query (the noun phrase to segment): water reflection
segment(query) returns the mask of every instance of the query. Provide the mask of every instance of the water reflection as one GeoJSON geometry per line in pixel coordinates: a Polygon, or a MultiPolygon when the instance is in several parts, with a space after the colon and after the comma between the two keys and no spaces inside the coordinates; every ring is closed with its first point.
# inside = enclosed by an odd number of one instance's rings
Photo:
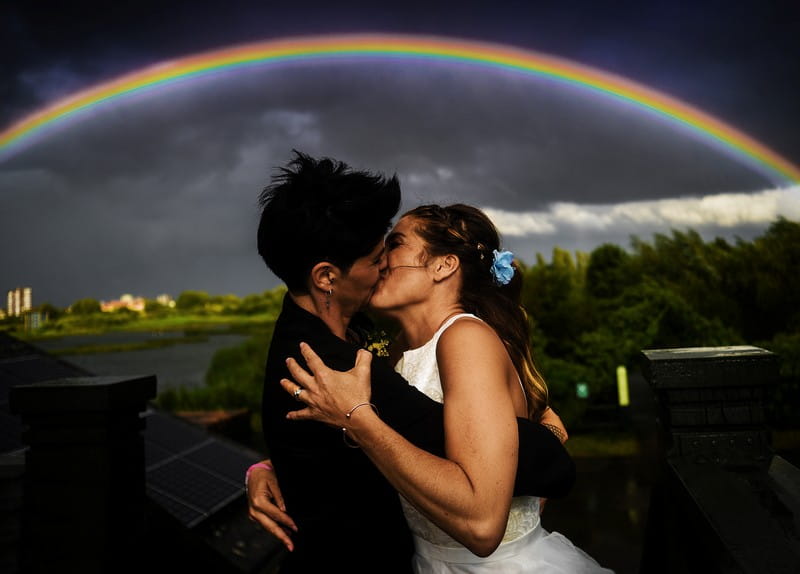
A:
{"type": "MultiPolygon", "coordinates": [[[[62,355],[61,358],[87,370],[96,375],[127,375],[156,374],[158,381],[158,391],[178,387],[196,387],[204,384],[205,375],[214,354],[218,349],[238,345],[248,337],[237,334],[211,334],[203,341],[183,342],[159,348],[118,352],[76,355],[62,355]]],[[[182,332],[113,332],[100,335],[82,335],[68,336],[57,339],[38,341],[35,345],[46,351],[66,349],[88,345],[129,344],[169,338],[180,338],[184,336],[182,332]]]]}

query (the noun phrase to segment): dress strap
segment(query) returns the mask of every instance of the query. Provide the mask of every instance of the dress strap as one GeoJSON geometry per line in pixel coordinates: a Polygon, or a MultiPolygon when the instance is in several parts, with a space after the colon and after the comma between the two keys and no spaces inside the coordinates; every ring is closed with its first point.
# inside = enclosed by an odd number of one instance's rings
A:
{"type": "Polygon", "coordinates": [[[473,314],[467,313],[461,313],[452,316],[442,323],[442,324],[434,335],[434,337],[438,337],[457,320],[463,318],[473,318],[483,322],[480,318],[473,314]]]}

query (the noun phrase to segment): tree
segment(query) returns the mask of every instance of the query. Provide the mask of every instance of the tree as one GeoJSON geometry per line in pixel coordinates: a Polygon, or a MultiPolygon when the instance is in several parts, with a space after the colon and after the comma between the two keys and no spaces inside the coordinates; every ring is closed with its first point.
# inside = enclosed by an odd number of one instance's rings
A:
{"type": "Polygon", "coordinates": [[[38,306],[38,311],[45,316],[50,320],[55,320],[63,315],[63,310],[55,306],[48,302],[45,302],[38,306]]]}
{"type": "MultiPolygon", "coordinates": [[[[522,298],[523,305],[530,314],[534,327],[546,335],[546,347],[544,351],[554,356],[563,357],[570,355],[580,333],[592,327],[592,312],[587,306],[585,294],[585,265],[577,266],[570,252],[557,247],[553,251],[552,263],[547,264],[542,257],[537,257],[537,263],[525,271],[522,298]]],[[[586,258],[580,257],[579,261],[583,262],[586,258]]]]}
{"type": "Polygon", "coordinates": [[[73,303],[69,308],[70,313],[77,315],[87,315],[101,312],[100,302],[92,298],[84,298],[73,303]]]}
{"type": "Polygon", "coordinates": [[[204,309],[210,298],[207,292],[191,290],[181,292],[176,301],[176,308],[182,310],[193,310],[204,309]]]}
{"type": "Polygon", "coordinates": [[[145,299],[145,305],[144,309],[146,314],[151,315],[158,315],[166,313],[170,309],[158,301],[154,299],[145,299]]]}
{"type": "Polygon", "coordinates": [[[596,298],[611,299],[619,296],[625,287],[633,283],[632,270],[630,264],[630,256],[619,246],[612,244],[603,244],[591,252],[586,273],[586,286],[589,293],[596,298]]]}

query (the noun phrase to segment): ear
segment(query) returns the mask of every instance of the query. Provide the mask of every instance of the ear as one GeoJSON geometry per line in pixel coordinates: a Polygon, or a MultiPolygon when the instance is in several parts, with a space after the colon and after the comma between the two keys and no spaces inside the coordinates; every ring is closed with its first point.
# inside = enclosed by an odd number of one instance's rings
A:
{"type": "Polygon", "coordinates": [[[433,268],[434,280],[436,282],[442,281],[454,275],[460,268],[460,259],[455,254],[450,254],[438,257],[431,267],[433,268]]]}
{"type": "Polygon", "coordinates": [[[334,287],[335,280],[339,275],[339,268],[327,261],[321,261],[313,266],[310,273],[310,285],[322,291],[327,292],[334,287]]]}

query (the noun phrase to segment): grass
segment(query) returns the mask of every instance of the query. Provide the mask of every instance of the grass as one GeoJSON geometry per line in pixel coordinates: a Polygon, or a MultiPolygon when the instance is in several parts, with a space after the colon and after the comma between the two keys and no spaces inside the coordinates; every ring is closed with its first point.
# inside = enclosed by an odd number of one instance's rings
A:
{"type": "Polygon", "coordinates": [[[51,355],[83,355],[134,351],[160,348],[167,347],[179,344],[196,343],[204,342],[208,340],[207,335],[195,334],[179,337],[175,337],[128,343],[102,344],[84,345],[48,351],[51,355]]]}
{"type": "MultiPolygon", "coordinates": [[[[136,317],[126,321],[112,321],[102,315],[97,315],[98,322],[92,322],[91,318],[77,321],[55,323],[52,328],[47,325],[36,331],[30,332],[16,331],[13,335],[24,340],[32,341],[50,339],[73,335],[98,335],[110,332],[163,332],[184,331],[187,336],[225,332],[248,334],[256,332],[265,325],[275,320],[274,312],[246,315],[224,315],[184,314],[164,316],[136,317]]],[[[112,350],[133,350],[152,347],[132,347],[123,349],[112,350]]],[[[94,351],[90,350],[86,352],[112,352],[108,350],[94,351]]],[[[154,347],[163,346],[159,341],[154,347]]],[[[96,347],[106,347],[100,344],[96,347]]]]}
{"type": "Polygon", "coordinates": [[[565,446],[571,457],[620,457],[635,456],[640,453],[640,444],[636,437],[632,434],[620,432],[599,432],[583,434],[571,434],[565,446]]]}
{"type": "MultiPolygon", "coordinates": [[[[641,454],[641,443],[633,433],[603,431],[583,434],[571,433],[565,447],[573,458],[609,457],[621,457],[636,456],[641,454]]],[[[800,451],[800,429],[771,430],[772,448],[776,451],[800,451]]]]}

